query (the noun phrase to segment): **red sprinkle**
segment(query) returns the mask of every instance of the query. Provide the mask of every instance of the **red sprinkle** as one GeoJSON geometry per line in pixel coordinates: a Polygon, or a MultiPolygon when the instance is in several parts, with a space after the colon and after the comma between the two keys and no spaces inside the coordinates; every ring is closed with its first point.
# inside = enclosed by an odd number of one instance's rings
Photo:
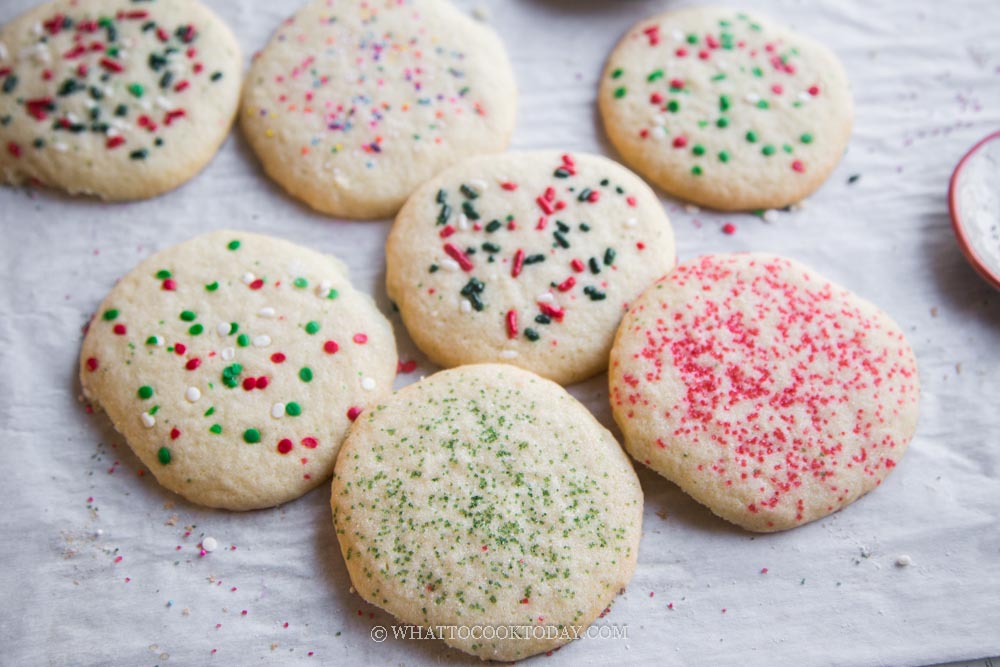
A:
{"type": "Polygon", "coordinates": [[[469,272],[474,268],[473,264],[465,254],[465,253],[451,243],[446,243],[444,246],[444,251],[459,264],[463,271],[469,272]]]}
{"type": "Polygon", "coordinates": [[[569,276],[568,278],[558,285],[557,289],[562,292],[565,292],[573,288],[576,284],[575,277],[569,276]]]}
{"type": "Polygon", "coordinates": [[[800,160],[794,160],[791,166],[794,171],[799,173],[803,173],[805,171],[805,167],[804,163],[800,160]]]}
{"type": "Polygon", "coordinates": [[[301,445],[307,448],[311,449],[315,449],[319,444],[316,438],[311,436],[307,436],[301,440],[301,445]]]}
{"type": "Polygon", "coordinates": [[[518,333],[518,326],[517,313],[516,309],[510,309],[506,315],[506,322],[508,338],[513,339],[517,337],[518,333]]]}
{"type": "Polygon", "coordinates": [[[165,279],[162,284],[162,291],[176,291],[176,282],[172,279],[165,279]]]}
{"type": "Polygon", "coordinates": [[[248,377],[243,380],[242,386],[245,391],[252,391],[255,387],[255,379],[251,377],[248,377]]]}
{"type": "Polygon", "coordinates": [[[272,354],[270,358],[273,363],[278,363],[278,364],[282,363],[286,360],[286,356],[281,352],[277,352],[272,354]]]}
{"type": "Polygon", "coordinates": [[[268,386],[269,382],[268,378],[265,376],[261,376],[256,379],[255,383],[255,387],[260,390],[264,389],[268,386]]]}
{"type": "Polygon", "coordinates": [[[446,225],[439,233],[440,238],[446,238],[450,236],[455,232],[455,228],[450,225],[446,225]]]}
{"type": "Polygon", "coordinates": [[[735,233],[737,228],[732,222],[728,222],[723,225],[722,229],[723,233],[728,234],[726,235],[731,235],[735,233]]]}
{"type": "Polygon", "coordinates": [[[254,290],[258,290],[262,288],[264,284],[264,279],[258,278],[249,284],[250,289],[254,290]]]}
{"type": "Polygon", "coordinates": [[[126,326],[123,324],[116,324],[113,328],[114,334],[121,336],[126,334],[127,332],[126,326]]]}
{"type": "Polygon", "coordinates": [[[278,442],[277,447],[277,451],[282,454],[288,454],[292,450],[293,446],[293,441],[287,438],[283,438],[278,442]]]}
{"type": "Polygon", "coordinates": [[[414,360],[410,360],[400,363],[399,366],[398,371],[407,374],[411,373],[415,371],[417,367],[417,362],[414,360]]]}
{"type": "Polygon", "coordinates": [[[16,142],[10,141],[7,145],[8,152],[15,158],[19,158],[22,153],[20,146],[16,142]]]}
{"type": "Polygon", "coordinates": [[[200,358],[194,357],[186,362],[185,367],[187,370],[192,371],[196,369],[200,366],[201,362],[200,358]]]}
{"type": "Polygon", "coordinates": [[[324,343],[323,348],[324,352],[328,354],[334,354],[339,350],[339,346],[334,340],[329,340],[324,343]]]}
{"type": "Polygon", "coordinates": [[[687,144],[687,137],[681,135],[674,138],[672,144],[674,148],[684,148],[687,144]]]}
{"type": "Polygon", "coordinates": [[[89,357],[85,363],[86,367],[89,372],[93,372],[97,370],[99,366],[98,358],[94,357],[89,357]]]}
{"type": "Polygon", "coordinates": [[[176,440],[181,434],[180,430],[178,428],[174,427],[175,428],[172,428],[170,433],[170,437],[172,440],[176,440]]]}
{"type": "Polygon", "coordinates": [[[183,355],[186,351],[186,346],[182,343],[177,342],[174,346],[174,352],[178,355],[183,355]]]}
{"type": "Polygon", "coordinates": [[[812,86],[808,88],[808,93],[812,96],[818,96],[820,92],[820,88],[816,85],[812,86]]]}
{"type": "Polygon", "coordinates": [[[107,57],[105,57],[100,59],[100,65],[105,69],[117,73],[124,71],[124,67],[119,62],[107,57]]]}
{"type": "Polygon", "coordinates": [[[358,407],[350,407],[347,413],[347,416],[351,422],[355,421],[362,412],[362,408],[358,407]]]}
{"type": "Polygon", "coordinates": [[[500,184],[502,189],[508,191],[515,191],[518,187],[516,183],[510,182],[504,182],[500,184]]]}
{"type": "Polygon", "coordinates": [[[358,333],[353,336],[353,341],[357,344],[365,344],[368,340],[367,334],[362,333],[358,333]]]}
{"type": "Polygon", "coordinates": [[[545,303],[539,303],[538,305],[540,310],[544,315],[548,316],[557,321],[562,321],[565,313],[562,309],[556,308],[545,303]]]}
{"type": "Polygon", "coordinates": [[[573,270],[579,273],[580,272],[584,271],[585,267],[584,263],[579,259],[573,259],[571,262],[571,266],[573,270]]]}
{"type": "Polygon", "coordinates": [[[515,278],[522,272],[525,254],[523,249],[518,249],[515,254],[513,261],[511,272],[511,276],[515,278]]]}

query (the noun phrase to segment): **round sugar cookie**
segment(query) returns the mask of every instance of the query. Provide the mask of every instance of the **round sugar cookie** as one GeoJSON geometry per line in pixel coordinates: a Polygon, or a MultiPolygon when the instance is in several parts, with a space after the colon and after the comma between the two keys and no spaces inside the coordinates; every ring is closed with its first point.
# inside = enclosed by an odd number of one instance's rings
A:
{"type": "Polygon", "coordinates": [[[750,210],[783,207],[803,199],[821,185],[835,167],[846,148],[852,126],[853,103],[846,75],[835,55],[824,46],[771,21],[730,8],[698,7],[673,11],[641,21],[628,31],[609,57],[600,83],[599,104],[608,136],[629,165],[672,195],[719,210],[750,210]]]}
{"type": "Polygon", "coordinates": [[[446,171],[419,187],[398,215],[387,242],[387,288],[416,344],[437,363],[446,366],[495,361],[519,365],[565,385],[604,371],[614,334],[627,305],[650,283],[675,265],[673,231],[658,199],[638,177],[616,163],[595,155],[537,151],[473,158],[446,171]]]}
{"type": "Polygon", "coordinates": [[[288,192],[321,212],[349,218],[378,218],[392,216],[420,183],[467,156],[504,151],[513,130],[516,107],[516,86],[507,55],[497,35],[444,0],[373,0],[369,2],[333,2],[313,0],[282,24],[253,63],[243,95],[243,129],[267,173],[288,192]]]}
{"type": "Polygon", "coordinates": [[[352,426],[336,463],[331,500],[335,529],[353,586],[362,597],[407,623],[430,628],[449,645],[484,659],[513,661],[560,646],[583,633],[627,584],[634,572],[641,531],[643,495],[632,465],[611,434],[584,407],[558,385],[514,366],[483,364],[443,371],[405,388],[363,416],[352,426]]]}
{"type": "Polygon", "coordinates": [[[666,477],[721,517],[752,531],[770,532],[796,527],[841,509],[880,484],[902,458],[915,431],[918,416],[919,380],[914,355],[900,328],[877,307],[792,260],[764,254],[718,254],[685,262],[641,295],[624,319],[611,354],[609,377],[613,412],[631,455],[666,477]]]}
{"type": "Polygon", "coordinates": [[[240,49],[232,33],[219,17],[196,0],[154,0],[142,3],[124,0],[58,0],[41,5],[8,23],[0,31],[0,175],[9,184],[33,183],[110,200],[132,200],[152,197],[175,188],[191,178],[210,161],[229,132],[238,107],[242,68],[240,49]]]}
{"type": "Polygon", "coordinates": [[[368,297],[352,288],[338,260],[283,240],[234,230],[204,234],[151,256],[116,284],[91,321],[81,349],[80,375],[85,397],[104,410],[138,456],[164,486],[202,505],[238,510],[270,507],[296,498],[328,479],[350,421],[390,393],[397,362],[392,328],[368,297]]]}

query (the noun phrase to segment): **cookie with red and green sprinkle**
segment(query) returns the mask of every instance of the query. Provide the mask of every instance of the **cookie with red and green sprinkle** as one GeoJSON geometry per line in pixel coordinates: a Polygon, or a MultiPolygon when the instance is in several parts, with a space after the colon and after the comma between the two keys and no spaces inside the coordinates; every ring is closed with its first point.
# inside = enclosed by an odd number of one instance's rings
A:
{"type": "Polygon", "coordinates": [[[660,202],[648,186],[627,169],[601,156],[551,151],[532,151],[471,158],[421,185],[399,213],[387,241],[387,287],[415,343],[443,367],[482,362],[504,362],[517,365],[566,385],[604,371],[615,330],[629,303],[675,264],[673,231],[660,202]]]}
{"type": "Polygon", "coordinates": [[[262,509],[294,499],[327,480],[348,426],[358,415],[390,392],[397,365],[393,329],[368,297],[353,289],[338,260],[277,238],[235,231],[221,231],[203,235],[152,255],[117,283],[90,322],[80,355],[80,378],[86,398],[107,413],[115,427],[162,485],[198,504],[236,510],[262,509]]]}
{"type": "Polygon", "coordinates": [[[720,210],[753,210],[783,207],[803,199],[819,187],[835,167],[846,149],[853,121],[853,103],[847,77],[837,57],[823,45],[762,17],[723,7],[697,7],[668,12],[639,22],[624,36],[609,57],[599,87],[599,105],[607,134],[627,163],[652,182],[678,198],[720,210]]]}
{"type": "Polygon", "coordinates": [[[609,378],[613,414],[632,456],[666,477],[718,515],[749,530],[767,532],[794,528],[842,509],[881,484],[904,456],[916,429],[920,389],[915,356],[899,326],[874,305],[790,259],[766,254],[717,254],[686,261],[640,296],[623,320],[611,354],[609,378]]]}
{"type": "Polygon", "coordinates": [[[254,60],[243,95],[242,127],[267,173],[287,191],[319,211],[342,217],[367,219],[393,216],[418,184],[465,157],[504,150],[513,131],[517,96],[513,72],[500,39],[492,29],[471,19],[446,0],[373,0],[366,2],[334,2],[313,0],[284,22],[254,60]]]}
{"type": "Polygon", "coordinates": [[[168,191],[189,180],[209,162],[229,132],[237,108],[240,88],[241,53],[233,34],[217,15],[196,0],[57,0],[38,7],[11,21],[0,30],[0,177],[9,184],[47,185],[74,194],[94,195],[107,200],[145,199],[168,191]]]}
{"type": "Polygon", "coordinates": [[[403,623],[426,627],[451,626],[438,635],[449,645],[485,660],[512,661],[557,648],[582,635],[627,585],[635,570],[641,531],[643,495],[630,461],[613,437],[586,408],[561,387],[534,374],[509,365],[485,363],[444,371],[408,386],[363,415],[349,432],[336,464],[331,497],[334,527],[354,589],[366,600],[388,611],[403,623]]]}

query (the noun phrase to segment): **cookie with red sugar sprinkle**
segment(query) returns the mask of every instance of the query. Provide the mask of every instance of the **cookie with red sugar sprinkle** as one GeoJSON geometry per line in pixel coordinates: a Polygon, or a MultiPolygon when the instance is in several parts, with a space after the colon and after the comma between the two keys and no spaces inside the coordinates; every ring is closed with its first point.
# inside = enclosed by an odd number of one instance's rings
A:
{"type": "Polygon", "coordinates": [[[685,262],[647,290],[633,305],[621,324],[611,355],[609,378],[613,414],[623,433],[627,450],[720,516],[749,530],[766,532],[793,528],[840,510],[879,485],[903,457],[916,429],[920,384],[914,354],[901,329],[879,308],[790,259],[762,254],[718,254],[685,262]]]}
{"type": "Polygon", "coordinates": [[[386,243],[388,293],[396,304],[414,341],[428,356],[443,366],[490,362],[515,364],[566,385],[604,371],[615,331],[628,304],[676,263],[673,230],[658,198],[640,178],[617,163],[596,155],[550,151],[531,151],[470,158],[421,185],[399,213],[386,243]]]}
{"type": "Polygon", "coordinates": [[[279,26],[271,40],[255,59],[244,90],[242,125],[266,172],[292,195],[320,211],[339,216],[364,219],[392,216],[419,184],[465,157],[505,150],[514,127],[517,92],[512,69],[500,39],[492,29],[474,20],[444,0],[371,0],[366,2],[313,0],[279,26]]]}
{"type": "Polygon", "coordinates": [[[158,0],[154,2],[130,2],[126,0],[57,0],[35,7],[0,29],[0,179],[14,185],[33,183],[116,201],[153,197],[177,187],[195,175],[210,161],[228,134],[237,111],[241,85],[242,54],[233,33],[215,13],[196,0],[158,0]]]}
{"type": "Polygon", "coordinates": [[[485,660],[512,661],[554,649],[583,634],[628,583],[635,570],[641,532],[643,495],[631,462],[610,433],[565,389],[532,373],[509,365],[483,364],[442,371],[400,390],[377,408],[363,413],[350,431],[337,462],[331,493],[334,527],[354,589],[368,602],[383,608],[404,623],[422,626],[506,627],[524,625],[563,631],[520,634],[438,633],[447,644],[485,660]]]}
{"type": "Polygon", "coordinates": [[[825,181],[845,151],[853,123],[853,103],[846,74],[836,56],[826,47],[765,18],[723,7],[697,7],[672,11],[640,21],[628,31],[610,55],[600,83],[599,106],[609,138],[630,166],[674,196],[706,206],[724,210],[755,210],[785,207],[806,197],[825,181]]]}
{"type": "Polygon", "coordinates": [[[392,328],[368,297],[354,290],[338,260],[277,238],[236,231],[219,231],[200,236],[150,256],[115,285],[91,321],[81,351],[80,376],[84,394],[95,406],[103,408],[114,426],[162,485],[198,504],[236,510],[270,507],[294,499],[328,479],[351,419],[348,410],[370,408],[391,391],[397,362],[392,328]],[[168,279],[174,289],[161,289],[168,279]]]}

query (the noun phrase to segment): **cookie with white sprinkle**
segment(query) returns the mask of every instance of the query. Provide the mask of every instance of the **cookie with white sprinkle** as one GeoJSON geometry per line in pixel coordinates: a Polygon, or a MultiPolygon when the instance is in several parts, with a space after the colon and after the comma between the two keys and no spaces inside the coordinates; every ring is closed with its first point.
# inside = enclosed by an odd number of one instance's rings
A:
{"type": "Polygon", "coordinates": [[[196,0],[153,0],[139,3],[122,0],[54,0],[15,19],[0,30],[0,178],[10,184],[30,183],[113,200],[131,200],[151,197],[169,191],[191,178],[208,163],[228,134],[237,109],[240,89],[241,54],[234,36],[220,18],[196,0]]]}
{"type": "Polygon", "coordinates": [[[638,177],[616,163],[595,155],[534,151],[472,158],[431,179],[417,190],[398,215],[387,242],[387,287],[415,343],[436,362],[445,366],[484,362],[506,362],[526,368],[565,385],[604,371],[613,337],[627,304],[675,264],[673,231],[657,197],[638,177]]]}
{"type": "Polygon", "coordinates": [[[853,104],[846,74],[835,55],[824,46],[767,19],[729,8],[699,7],[673,11],[641,21],[630,29],[609,56],[600,84],[599,104],[608,136],[630,166],[672,195],[709,207],[725,210],[753,210],[783,207],[803,199],[819,187],[835,167],[846,148],[852,126],[853,104]]]}
{"type": "Polygon", "coordinates": [[[348,218],[379,218],[393,215],[421,182],[467,156],[503,151],[513,130],[516,107],[516,86],[507,55],[496,33],[443,0],[373,0],[369,2],[312,1],[283,23],[253,62],[243,97],[242,127],[267,173],[287,191],[319,211],[348,218]]]}
{"type": "Polygon", "coordinates": [[[721,517],[750,530],[766,532],[793,528],[840,510],[881,484],[904,455],[916,429],[919,399],[919,377],[913,352],[900,328],[879,308],[792,260],[764,254],[718,254],[684,262],[637,299],[623,321],[612,350],[609,375],[613,413],[632,456],[666,477],[721,517]]]}
{"type": "Polygon", "coordinates": [[[347,427],[363,411],[390,393],[397,362],[392,328],[368,297],[352,288],[338,260],[279,239],[236,231],[222,231],[205,234],[151,256],[117,283],[90,322],[81,351],[80,376],[85,396],[106,413],[137,455],[165,487],[203,505],[238,510],[270,507],[296,498],[328,479],[347,427]]]}
{"type": "Polygon", "coordinates": [[[558,385],[513,366],[485,364],[446,370],[409,386],[365,414],[352,427],[337,460],[331,498],[334,526],[354,589],[366,600],[384,609],[403,622],[430,628],[449,645],[483,659],[513,661],[556,648],[579,636],[610,604],[634,574],[641,530],[643,495],[632,465],[611,434],[583,406],[558,385]]]}

